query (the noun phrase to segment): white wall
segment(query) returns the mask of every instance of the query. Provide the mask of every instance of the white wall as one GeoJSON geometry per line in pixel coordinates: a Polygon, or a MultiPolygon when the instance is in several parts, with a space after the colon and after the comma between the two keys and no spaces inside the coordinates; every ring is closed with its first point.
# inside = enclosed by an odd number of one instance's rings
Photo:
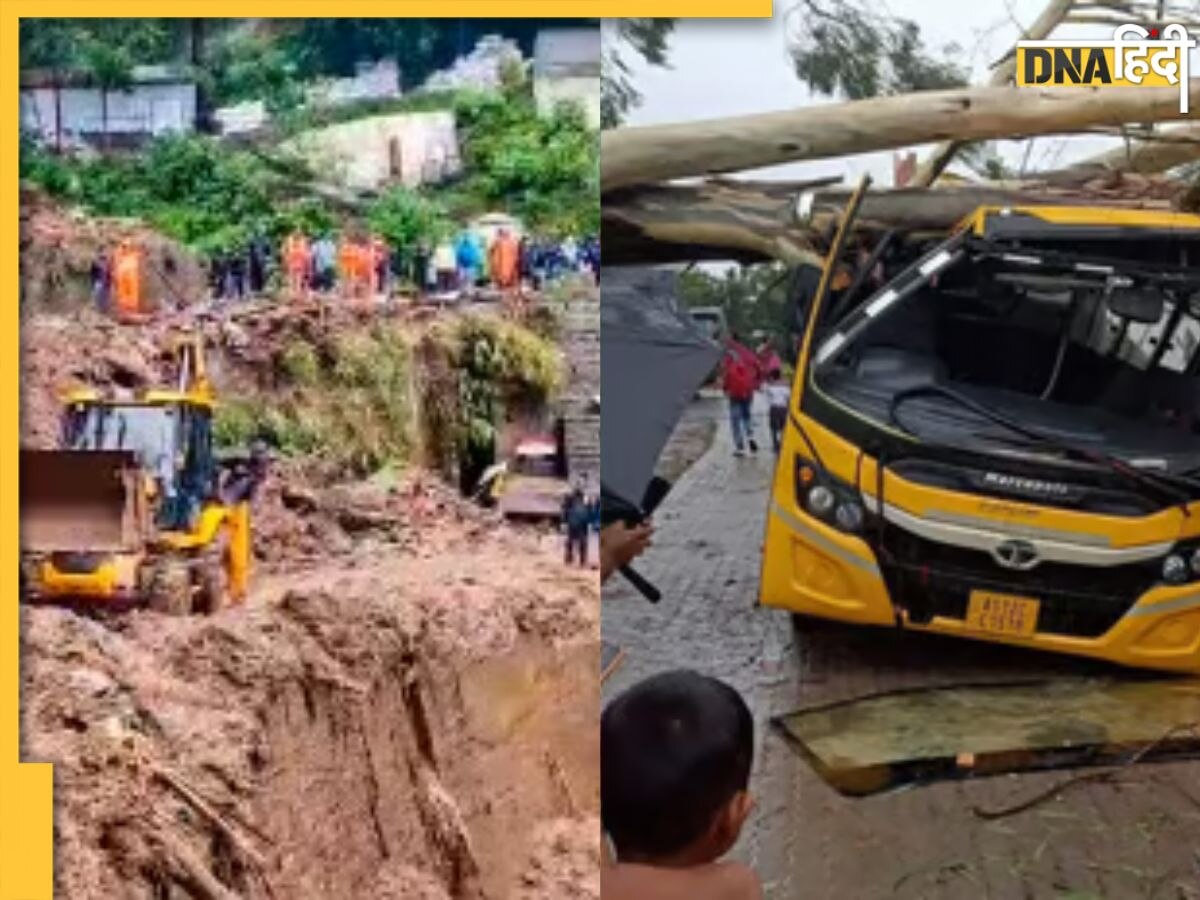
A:
{"type": "Polygon", "coordinates": [[[534,92],[538,110],[543,114],[548,114],[559,101],[575,102],[583,108],[589,125],[598,129],[600,125],[600,100],[601,94],[599,78],[594,76],[543,76],[535,79],[534,92]]]}
{"type": "MultiPolygon", "coordinates": [[[[135,86],[130,92],[111,91],[108,95],[108,132],[114,135],[160,134],[193,130],[196,106],[196,90],[193,84],[147,84],[135,86]]],[[[102,96],[100,90],[93,88],[62,88],[60,94],[64,138],[73,139],[98,136],[103,131],[102,96]]],[[[40,135],[47,141],[53,141],[56,134],[54,89],[42,87],[20,91],[20,114],[23,129],[40,135]]]]}
{"type": "Polygon", "coordinates": [[[401,96],[400,74],[396,59],[384,59],[370,65],[361,66],[355,76],[322,80],[306,91],[308,101],[316,105],[334,106],[366,99],[394,98],[401,96]]]}
{"type": "Polygon", "coordinates": [[[356,189],[374,189],[388,182],[398,181],[410,187],[439,181],[461,170],[455,116],[450,110],[377,116],[337,124],[303,133],[285,144],[283,150],[299,154],[318,172],[348,187],[356,189]],[[399,172],[393,172],[393,144],[397,150],[395,162],[399,163],[399,172]]]}

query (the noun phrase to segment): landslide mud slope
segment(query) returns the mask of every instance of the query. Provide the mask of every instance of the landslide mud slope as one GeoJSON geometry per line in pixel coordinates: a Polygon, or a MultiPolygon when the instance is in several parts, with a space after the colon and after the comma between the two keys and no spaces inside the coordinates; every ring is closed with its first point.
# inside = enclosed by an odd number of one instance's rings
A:
{"type": "MultiPolygon", "coordinates": [[[[320,467],[300,458],[275,465],[254,506],[255,554],[252,595],[245,604],[211,617],[171,618],[144,610],[121,616],[84,616],[56,607],[26,607],[22,615],[23,757],[55,763],[57,896],[68,898],[465,898],[531,900],[597,898],[598,886],[598,696],[599,594],[596,572],[564,569],[554,535],[511,528],[419,470],[368,482],[335,483],[313,475],[320,467]]],[[[46,446],[56,439],[57,393],[66,382],[137,387],[163,377],[166,329],[115,327],[84,317],[40,316],[25,322],[23,443],[46,446]]],[[[260,336],[294,330],[287,320],[261,322],[248,346],[264,350],[260,336]]]]}
{"type": "Polygon", "coordinates": [[[246,605],[209,618],[169,618],[145,611],[103,622],[54,608],[27,608],[23,622],[25,758],[56,762],[59,892],[63,897],[424,897],[477,898],[598,896],[594,863],[597,850],[596,659],[598,606],[594,573],[565,573],[553,549],[534,536],[483,529],[458,542],[433,522],[409,547],[364,546],[341,562],[274,575],[246,605]]]}

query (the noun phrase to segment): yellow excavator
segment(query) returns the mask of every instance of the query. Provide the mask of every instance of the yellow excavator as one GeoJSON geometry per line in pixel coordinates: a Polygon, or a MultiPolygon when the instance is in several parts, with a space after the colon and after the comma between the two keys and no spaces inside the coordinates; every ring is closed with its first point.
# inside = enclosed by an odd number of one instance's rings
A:
{"type": "Polygon", "coordinates": [[[169,388],[149,390],[132,397],[106,396],[93,389],[76,389],[65,396],[59,449],[22,451],[20,460],[22,593],[27,600],[113,608],[145,606],[167,613],[212,612],[246,597],[251,553],[250,499],[266,472],[267,452],[262,445],[235,459],[217,461],[213,446],[213,417],[216,401],[207,375],[201,339],[189,335],[175,341],[176,383],[169,388]]]}

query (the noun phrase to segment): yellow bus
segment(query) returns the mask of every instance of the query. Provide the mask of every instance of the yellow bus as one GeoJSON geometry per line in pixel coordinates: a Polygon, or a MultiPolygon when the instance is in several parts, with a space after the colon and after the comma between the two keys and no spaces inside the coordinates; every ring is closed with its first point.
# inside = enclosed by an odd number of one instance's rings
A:
{"type": "MultiPolygon", "coordinates": [[[[772,489],[763,553],[760,603],[806,616],[948,634],[1100,658],[1129,666],[1200,672],[1200,216],[1160,211],[1083,207],[980,208],[946,236],[899,236],[859,267],[867,276],[841,292],[818,289],[803,321],[788,422],[772,489]]],[[[840,234],[826,267],[838,266],[840,234]]]]}

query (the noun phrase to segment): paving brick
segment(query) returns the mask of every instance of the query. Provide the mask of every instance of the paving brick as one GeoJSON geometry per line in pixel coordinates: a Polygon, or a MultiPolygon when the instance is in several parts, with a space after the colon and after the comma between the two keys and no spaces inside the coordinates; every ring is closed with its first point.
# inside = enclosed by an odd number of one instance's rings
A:
{"type": "Polygon", "coordinates": [[[605,700],[651,673],[687,666],[721,678],[740,690],[754,711],[758,738],[753,786],[759,805],[733,854],[757,868],[770,900],[904,898],[1165,898],[1200,899],[1200,763],[1164,763],[1133,768],[1111,783],[1080,783],[1028,811],[992,822],[976,817],[971,807],[1005,807],[1038,794],[1078,773],[1061,771],[942,783],[860,799],[843,798],[822,782],[768,725],[771,717],[803,707],[890,689],[979,681],[1019,680],[1096,670],[1077,661],[972,642],[824,623],[796,628],[788,614],[756,607],[762,533],[773,464],[771,453],[735,460],[721,402],[699,407],[720,421],[713,448],[683,476],[658,514],[655,545],[635,567],[664,591],[660,605],[648,604],[618,577],[604,587],[603,638],[626,649],[626,661],[604,687],[605,700]]]}

